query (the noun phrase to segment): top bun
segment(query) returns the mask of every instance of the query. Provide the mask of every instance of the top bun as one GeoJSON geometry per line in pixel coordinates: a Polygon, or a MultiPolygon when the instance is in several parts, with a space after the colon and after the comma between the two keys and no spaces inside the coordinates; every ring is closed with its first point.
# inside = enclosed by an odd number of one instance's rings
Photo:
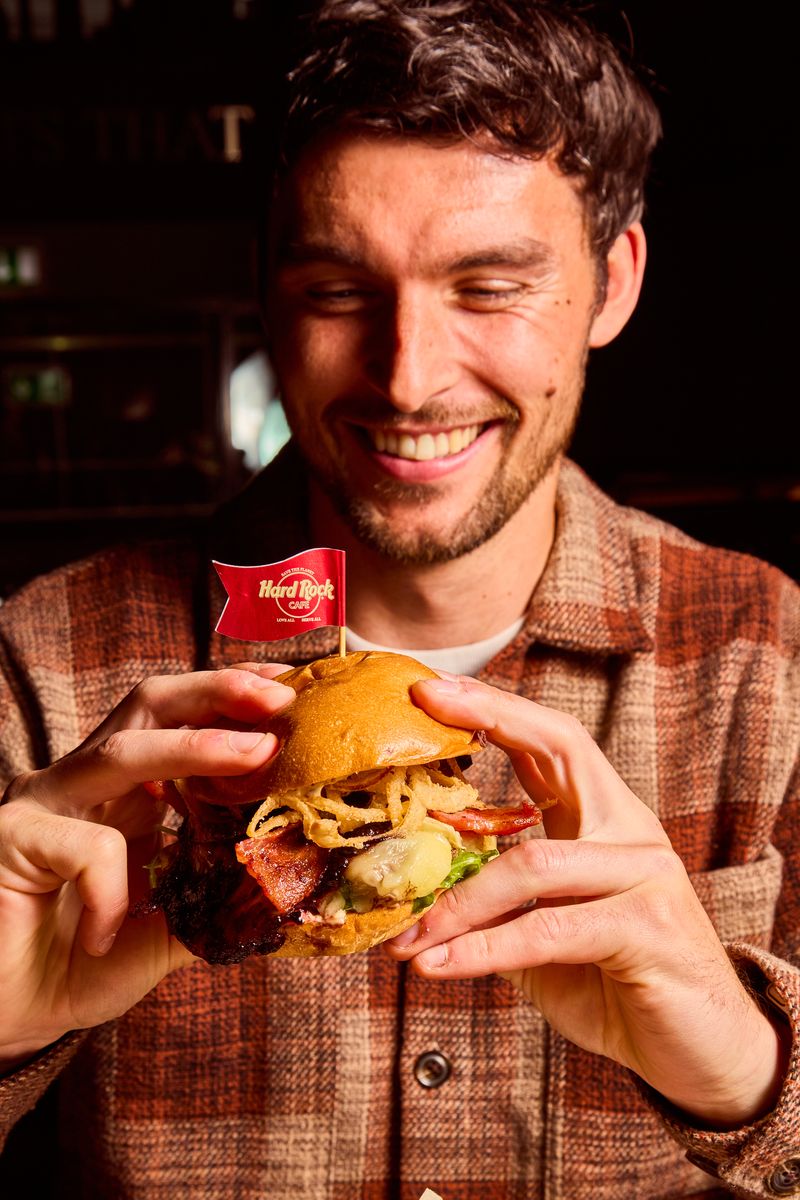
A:
{"type": "Polygon", "coordinates": [[[244,776],[191,779],[191,792],[196,799],[219,804],[244,804],[263,799],[266,795],[313,787],[377,767],[419,764],[475,752],[482,747],[482,739],[476,732],[440,724],[412,702],[409,690],[416,681],[438,677],[434,671],[408,656],[387,652],[362,651],[320,659],[276,677],[296,690],[296,699],[258,728],[275,733],[281,744],[280,752],[263,768],[244,776]]]}
{"type": "Polygon", "coordinates": [[[481,747],[475,732],[441,724],[413,703],[409,689],[419,680],[438,678],[435,672],[412,658],[391,652],[362,651],[318,660],[285,673],[277,678],[297,691],[296,698],[262,727],[277,735],[282,744],[280,752],[258,777],[270,793],[314,786],[377,767],[418,764],[474,752],[481,747]]]}

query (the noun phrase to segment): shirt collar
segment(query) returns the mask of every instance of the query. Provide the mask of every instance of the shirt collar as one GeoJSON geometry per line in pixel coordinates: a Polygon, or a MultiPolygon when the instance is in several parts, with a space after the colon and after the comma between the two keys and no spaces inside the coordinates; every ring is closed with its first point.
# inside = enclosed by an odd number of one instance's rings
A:
{"type": "Polygon", "coordinates": [[[524,630],[529,640],[573,651],[606,654],[624,654],[652,649],[653,641],[644,624],[639,600],[634,548],[623,509],[596,487],[576,464],[566,459],[561,467],[556,506],[556,533],[546,567],[533,595],[524,630]]]}
{"type": "MultiPolygon", "coordinates": [[[[631,542],[618,506],[600,491],[574,463],[562,463],[557,498],[556,534],[546,566],[532,599],[524,627],[516,639],[576,652],[610,655],[649,650],[653,643],[643,623],[637,595],[637,579],[631,542]]],[[[220,509],[209,530],[207,597],[212,631],[209,636],[208,665],[214,668],[245,661],[306,661],[336,652],[338,633],[331,628],[315,629],[292,638],[273,642],[243,642],[212,632],[226,596],[210,560],[247,565],[280,561],[311,545],[307,513],[306,469],[292,443],[238,495],[220,509]]]]}

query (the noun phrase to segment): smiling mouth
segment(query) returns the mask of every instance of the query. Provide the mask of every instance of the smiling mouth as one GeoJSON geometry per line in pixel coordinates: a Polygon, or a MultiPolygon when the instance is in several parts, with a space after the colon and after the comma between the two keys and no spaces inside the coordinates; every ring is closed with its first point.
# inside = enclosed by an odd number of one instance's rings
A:
{"type": "Polygon", "coordinates": [[[435,433],[424,433],[417,435],[386,429],[363,429],[373,449],[381,453],[412,461],[429,461],[454,456],[470,446],[487,427],[483,424],[474,424],[435,433]]]}

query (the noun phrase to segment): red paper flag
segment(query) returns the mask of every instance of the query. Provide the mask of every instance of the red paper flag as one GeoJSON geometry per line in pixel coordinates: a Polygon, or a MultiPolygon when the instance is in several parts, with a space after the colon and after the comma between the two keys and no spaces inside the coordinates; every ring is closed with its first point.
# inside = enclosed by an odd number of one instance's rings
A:
{"type": "Polygon", "coordinates": [[[279,562],[253,566],[241,566],[212,562],[229,597],[216,625],[216,631],[230,637],[250,641],[265,641],[286,639],[312,628],[333,625],[343,627],[345,623],[345,551],[329,548],[313,548],[279,562]]]}

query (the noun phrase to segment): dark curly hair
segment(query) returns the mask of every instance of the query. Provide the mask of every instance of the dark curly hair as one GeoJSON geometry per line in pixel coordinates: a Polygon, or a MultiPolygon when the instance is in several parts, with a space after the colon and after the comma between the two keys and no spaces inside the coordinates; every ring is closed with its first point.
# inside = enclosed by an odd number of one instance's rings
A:
{"type": "Polygon", "coordinates": [[[564,175],[574,180],[585,203],[591,245],[601,261],[617,236],[642,214],[644,182],[651,153],[662,130],[657,109],[647,89],[610,40],[567,4],[535,0],[320,0],[295,7],[282,71],[284,94],[271,115],[271,161],[278,178],[317,135],[342,127],[453,140],[489,135],[499,152],[537,159],[550,154],[564,175]]]}

